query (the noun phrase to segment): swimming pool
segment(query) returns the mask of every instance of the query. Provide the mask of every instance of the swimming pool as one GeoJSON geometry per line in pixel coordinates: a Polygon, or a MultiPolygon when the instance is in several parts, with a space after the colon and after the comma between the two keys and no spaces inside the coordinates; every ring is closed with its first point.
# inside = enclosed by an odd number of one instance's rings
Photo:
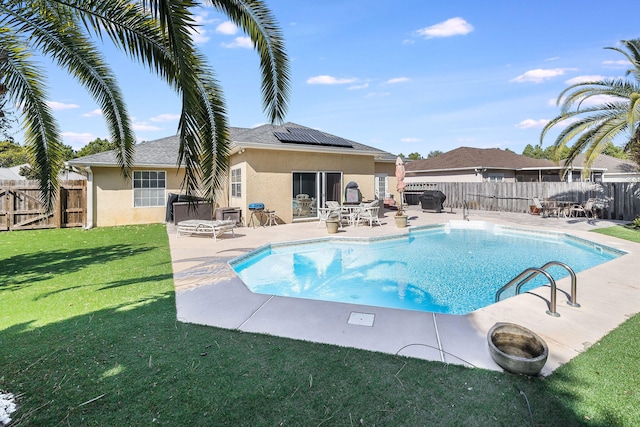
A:
{"type": "MultiPolygon", "coordinates": [[[[624,252],[565,234],[500,226],[484,222],[453,221],[447,224],[412,230],[407,234],[373,239],[338,239],[332,238],[268,245],[230,262],[231,266],[250,290],[256,293],[452,314],[466,314],[479,308],[493,304],[498,289],[527,268],[541,266],[549,261],[560,261],[570,266],[576,273],[616,258],[624,252]]],[[[567,271],[559,267],[552,267],[547,270],[556,280],[567,275],[567,271]]],[[[524,291],[544,285],[547,281],[540,277],[523,286],[524,291]]],[[[514,294],[512,289],[504,294],[503,299],[514,294]]]]}

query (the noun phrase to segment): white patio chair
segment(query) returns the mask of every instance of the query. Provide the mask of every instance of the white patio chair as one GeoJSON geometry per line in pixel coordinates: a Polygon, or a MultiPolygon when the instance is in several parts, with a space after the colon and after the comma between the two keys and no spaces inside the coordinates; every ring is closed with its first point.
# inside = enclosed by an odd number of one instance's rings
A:
{"type": "Polygon", "coordinates": [[[361,222],[367,223],[372,227],[374,221],[381,225],[377,217],[379,208],[377,204],[379,201],[375,201],[371,202],[362,204],[354,209],[350,215],[350,221],[351,225],[356,226],[361,222]],[[374,216],[373,210],[375,210],[375,214],[374,216]]]}
{"type": "Polygon", "coordinates": [[[325,222],[331,218],[337,218],[340,224],[342,220],[342,217],[340,207],[336,208],[332,207],[327,207],[325,208],[318,208],[319,220],[316,228],[319,228],[321,223],[325,222]]]}
{"type": "Polygon", "coordinates": [[[379,206],[370,206],[364,208],[358,212],[358,217],[357,222],[363,222],[368,223],[371,228],[373,226],[374,222],[378,225],[382,225],[379,220],[378,216],[379,210],[379,206]]]}

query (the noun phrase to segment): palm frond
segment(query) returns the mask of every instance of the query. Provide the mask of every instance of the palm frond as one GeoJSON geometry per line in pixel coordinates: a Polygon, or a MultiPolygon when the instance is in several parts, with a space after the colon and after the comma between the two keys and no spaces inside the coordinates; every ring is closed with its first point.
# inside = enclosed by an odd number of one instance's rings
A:
{"type": "Polygon", "coordinates": [[[205,0],[205,3],[209,3],[226,14],[232,22],[242,29],[251,39],[260,57],[260,68],[262,76],[262,88],[263,108],[272,123],[279,123],[283,121],[287,111],[290,88],[290,71],[282,34],[272,14],[263,2],[258,0],[205,0]]]}
{"type": "Polygon", "coordinates": [[[47,103],[46,88],[42,70],[34,65],[28,51],[24,48],[26,40],[22,40],[14,34],[0,32],[0,48],[5,54],[5,60],[0,62],[0,73],[3,77],[3,83],[8,89],[9,99],[20,105],[24,119],[25,143],[32,167],[38,178],[42,203],[47,211],[51,211],[58,191],[58,175],[63,163],[62,152],[63,146],[57,124],[47,103]]]}

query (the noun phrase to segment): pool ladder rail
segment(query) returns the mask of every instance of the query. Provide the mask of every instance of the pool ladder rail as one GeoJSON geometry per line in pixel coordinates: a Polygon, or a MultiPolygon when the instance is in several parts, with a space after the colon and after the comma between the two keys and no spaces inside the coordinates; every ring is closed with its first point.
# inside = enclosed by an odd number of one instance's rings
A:
{"type": "Polygon", "coordinates": [[[517,283],[515,293],[515,295],[520,294],[522,286],[537,276],[541,274],[548,279],[551,287],[551,291],[549,309],[545,313],[558,318],[560,315],[556,310],[556,298],[557,288],[555,280],[546,270],[552,266],[559,266],[567,270],[571,277],[571,294],[570,298],[567,302],[568,305],[575,307],[581,307],[577,302],[577,280],[575,272],[567,265],[558,261],[551,261],[540,267],[531,267],[526,269],[498,290],[495,297],[495,302],[499,302],[502,293],[517,283]]]}

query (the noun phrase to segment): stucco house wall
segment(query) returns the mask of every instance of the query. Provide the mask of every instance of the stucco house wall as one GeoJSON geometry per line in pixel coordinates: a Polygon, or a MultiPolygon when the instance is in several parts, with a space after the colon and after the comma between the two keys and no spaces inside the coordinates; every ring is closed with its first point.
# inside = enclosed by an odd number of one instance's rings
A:
{"type": "Polygon", "coordinates": [[[229,197],[229,205],[242,208],[245,221],[249,219],[251,213],[248,209],[248,205],[252,203],[264,203],[266,209],[277,211],[277,217],[283,222],[289,223],[293,221],[292,194],[293,188],[293,172],[333,172],[342,173],[343,188],[348,182],[353,181],[357,182],[364,199],[373,199],[375,194],[374,183],[374,176],[376,167],[371,156],[355,155],[339,155],[328,153],[317,153],[252,149],[247,149],[241,154],[230,157],[230,169],[240,168],[242,176],[242,198],[229,197]]]}
{"type": "MultiPolygon", "coordinates": [[[[166,205],[161,207],[134,207],[133,194],[133,185],[131,179],[124,179],[119,168],[109,167],[94,167],[92,170],[93,178],[89,183],[95,193],[93,208],[95,225],[99,227],[138,224],[161,223],[165,221],[166,213],[166,205]]],[[[132,171],[166,171],[166,182],[165,201],[169,193],[179,193],[183,172],[176,169],[156,168],[134,168],[132,171]]]]}

